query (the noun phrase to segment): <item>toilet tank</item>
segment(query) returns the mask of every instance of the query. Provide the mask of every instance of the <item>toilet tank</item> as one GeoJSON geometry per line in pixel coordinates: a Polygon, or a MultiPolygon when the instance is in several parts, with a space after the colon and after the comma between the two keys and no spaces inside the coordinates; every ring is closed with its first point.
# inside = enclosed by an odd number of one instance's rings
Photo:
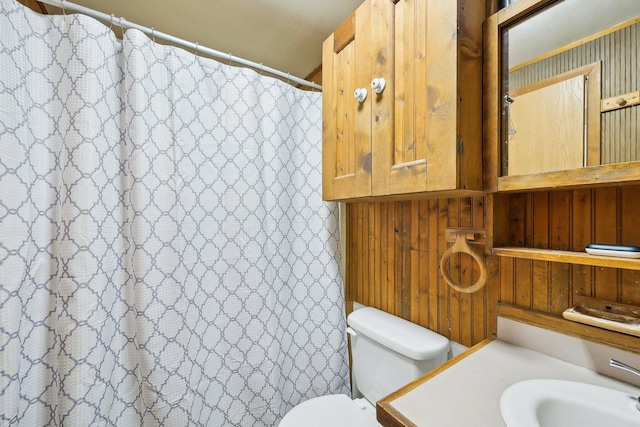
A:
{"type": "Polygon", "coordinates": [[[353,312],[347,317],[348,324],[357,334],[351,338],[352,350],[352,374],[358,389],[367,400],[373,404],[378,400],[405,385],[446,361],[449,348],[449,340],[445,337],[411,322],[371,307],[366,307],[353,312]]]}

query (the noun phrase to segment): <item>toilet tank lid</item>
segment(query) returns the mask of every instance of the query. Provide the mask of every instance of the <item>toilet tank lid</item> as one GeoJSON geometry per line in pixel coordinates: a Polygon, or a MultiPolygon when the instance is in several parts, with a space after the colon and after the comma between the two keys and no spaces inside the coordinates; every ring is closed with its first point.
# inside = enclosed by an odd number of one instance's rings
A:
{"type": "Polygon", "coordinates": [[[362,334],[384,346],[414,360],[427,360],[440,356],[449,350],[449,341],[446,337],[413,323],[393,315],[371,307],[366,307],[354,311],[347,318],[348,323],[358,334],[362,334]]]}

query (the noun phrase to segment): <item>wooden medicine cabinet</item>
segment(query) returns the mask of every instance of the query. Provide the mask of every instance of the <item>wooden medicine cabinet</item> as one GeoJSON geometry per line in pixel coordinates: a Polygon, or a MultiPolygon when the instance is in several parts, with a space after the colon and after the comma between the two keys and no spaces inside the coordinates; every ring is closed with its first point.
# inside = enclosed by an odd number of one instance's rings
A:
{"type": "Polygon", "coordinates": [[[486,19],[484,28],[485,64],[484,78],[485,90],[484,168],[485,188],[490,192],[519,191],[640,182],[640,3],[636,0],[619,0],[612,2],[597,0],[519,0],[486,19]]]}

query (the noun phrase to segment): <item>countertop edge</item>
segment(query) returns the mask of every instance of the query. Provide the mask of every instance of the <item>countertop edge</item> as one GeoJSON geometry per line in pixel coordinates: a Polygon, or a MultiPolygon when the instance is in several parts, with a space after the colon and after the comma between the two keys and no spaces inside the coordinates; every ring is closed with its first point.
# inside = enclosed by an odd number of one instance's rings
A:
{"type": "Polygon", "coordinates": [[[391,402],[408,393],[417,387],[428,381],[462,360],[494,341],[494,338],[487,338],[474,346],[454,357],[438,367],[396,391],[380,399],[376,404],[376,416],[378,421],[386,427],[416,427],[416,425],[404,416],[390,404],[391,402]]]}

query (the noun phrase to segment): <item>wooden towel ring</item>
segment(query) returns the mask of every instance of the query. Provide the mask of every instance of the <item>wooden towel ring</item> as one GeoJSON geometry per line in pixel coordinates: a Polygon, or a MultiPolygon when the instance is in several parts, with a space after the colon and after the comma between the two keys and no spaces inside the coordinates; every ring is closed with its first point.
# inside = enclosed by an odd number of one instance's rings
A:
{"type": "Polygon", "coordinates": [[[485,285],[488,275],[487,269],[482,257],[473,250],[470,246],[465,235],[461,234],[458,234],[455,242],[442,256],[440,264],[440,270],[447,284],[457,291],[465,293],[473,293],[480,289],[485,285]],[[480,277],[476,283],[470,286],[463,287],[453,282],[453,281],[445,269],[445,265],[452,254],[459,252],[467,254],[474,258],[480,267],[480,277]]]}

